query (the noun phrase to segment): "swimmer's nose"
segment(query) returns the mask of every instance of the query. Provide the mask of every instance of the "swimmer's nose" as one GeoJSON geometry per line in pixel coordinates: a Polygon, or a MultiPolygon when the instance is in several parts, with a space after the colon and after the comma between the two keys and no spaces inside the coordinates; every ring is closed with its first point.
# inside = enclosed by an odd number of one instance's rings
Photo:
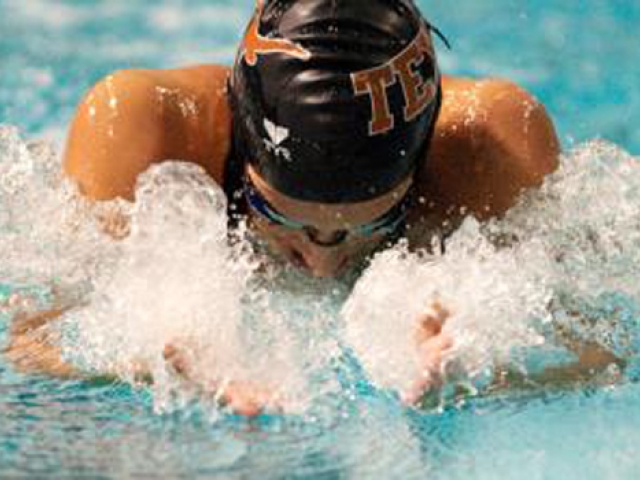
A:
{"type": "Polygon", "coordinates": [[[321,278],[329,278],[338,276],[347,264],[348,258],[345,254],[337,252],[333,249],[329,248],[313,247],[306,249],[296,249],[292,251],[293,260],[300,266],[308,270],[313,276],[321,278]]]}

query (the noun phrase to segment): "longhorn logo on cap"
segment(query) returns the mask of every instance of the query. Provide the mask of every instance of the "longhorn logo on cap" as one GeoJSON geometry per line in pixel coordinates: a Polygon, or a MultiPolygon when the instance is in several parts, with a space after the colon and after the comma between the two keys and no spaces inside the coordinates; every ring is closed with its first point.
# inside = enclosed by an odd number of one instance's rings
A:
{"type": "Polygon", "coordinates": [[[262,36],[259,31],[259,24],[265,5],[265,0],[258,0],[255,14],[248,27],[242,44],[240,56],[245,58],[247,65],[254,66],[257,64],[259,55],[265,55],[277,53],[281,53],[287,55],[306,61],[311,58],[311,52],[307,50],[300,45],[287,39],[281,38],[270,38],[262,36]]]}

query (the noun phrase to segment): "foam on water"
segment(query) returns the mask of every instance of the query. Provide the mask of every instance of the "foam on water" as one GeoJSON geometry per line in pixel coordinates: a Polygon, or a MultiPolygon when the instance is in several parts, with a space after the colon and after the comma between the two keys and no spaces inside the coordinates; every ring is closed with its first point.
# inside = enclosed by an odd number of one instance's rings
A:
{"type": "MultiPolygon", "coordinates": [[[[304,339],[296,325],[301,320],[276,305],[269,291],[270,282],[258,273],[259,263],[243,243],[229,245],[225,194],[198,166],[178,162],[167,162],[152,168],[140,177],[136,193],[136,201],[130,210],[130,234],[122,240],[116,267],[95,279],[95,289],[84,304],[66,315],[63,330],[74,334],[66,336],[66,351],[74,361],[96,372],[113,372],[131,380],[138,364],[153,375],[158,409],[171,408],[176,396],[181,405],[199,395],[166,362],[163,353],[168,345],[180,348],[190,366],[193,383],[202,386],[228,381],[248,381],[274,392],[290,412],[305,402],[309,388],[307,378],[317,361],[309,360],[309,339],[304,339]]],[[[312,301],[305,308],[306,327],[319,327],[324,315],[312,301]]],[[[327,361],[327,351],[318,348],[310,350],[323,361],[327,361]]],[[[321,345],[322,330],[318,329],[314,345],[321,345]]]]}
{"type": "Polygon", "coordinates": [[[358,284],[344,310],[347,334],[358,354],[377,383],[404,391],[421,375],[420,366],[415,338],[419,316],[437,302],[452,314],[444,329],[451,333],[456,343],[456,361],[464,360],[464,370],[476,376],[496,361],[507,362],[511,351],[517,347],[537,345],[544,341],[531,327],[530,322],[533,317],[543,317],[551,293],[545,283],[536,281],[531,270],[523,269],[519,259],[510,251],[497,249],[481,235],[476,222],[469,219],[451,242],[445,256],[433,257],[393,250],[379,255],[358,284]]]}
{"type": "Polygon", "coordinates": [[[104,265],[115,245],[100,229],[97,216],[102,207],[92,208],[78,195],[74,185],[63,178],[59,161],[49,145],[37,142],[25,143],[20,140],[16,129],[0,126],[0,176],[2,180],[0,191],[0,253],[2,260],[0,267],[1,280],[13,286],[29,284],[56,290],[60,293],[69,289],[86,289],[104,265]]]}
{"type": "Polygon", "coordinates": [[[541,190],[527,195],[504,219],[481,226],[471,218],[448,240],[446,254],[434,255],[410,251],[402,245],[377,255],[352,290],[338,282],[316,281],[287,269],[280,273],[267,267],[245,242],[229,244],[224,193],[199,167],[171,161],[153,167],[140,178],[134,204],[121,201],[91,206],[80,198],[72,184],[62,178],[60,163],[49,147],[22,142],[13,128],[1,128],[0,135],[0,243],[2,278],[15,292],[17,286],[44,288],[73,306],[55,326],[61,329],[65,356],[88,371],[116,373],[134,382],[134,366],[142,366],[153,375],[156,407],[164,411],[199,398],[199,392],[173,371],[162,356],[168,344],[184,350],[199,385],[228,380],[248,380],[280,393],[289,413],[308,409],[314,402],[340,392],[345,354],[352,350],[368,375],[379,386],[402,391],[421,373],[414,340],[417,316],[438,301],[452,313],[445,327],[455,337],[455,347],[447,362],[450,375],[477,380],[498,364],[514,363],[514,352],[524,349],[552,352],[548,333],[555,324],[575,320],[574,311],[590,307],[581,335],[592,336],[629,357],[635,350],[617,347],[640,344],[628,326],[637,318],[632,307],[639,298],[636,274],[640,251],[640,225],[635,213],[640,197],[640,171],[636,160],[612,145],[600,142],[588,143],[563,157],[561,169],[549,178],[541,190]],[[104,217],[127,218],[129,234],[118,240],[103,232],[104,217]],[[614,293],[628,301],[627,306],[600,311],[603,296],[614,293]]]}
{"type": "MultiPolygon", "coordinates": [[[[327,300],[315,289],[316,281],[302,282],[297,274],[291,289],[270,293],[273,282],[283,282],[268,272],[257,273],[260,263],[245,244],[229,245],[225,194],[198,166],[170,161],[153,167],[139,178],[135,204],[119,201],[92,206],[83,200],[71,183],[62,179],[60,162],[51,151],[22,142],[14,129],[2,129],[2,224],[0,250],[4,253],[3,280],[15,290],[18,285],[37,286],[49,293],[53,303],[73,306],[55,325],[61,330],[65,356],[75,364],[95,373],[113,373],[133,381],[138,368],[152,373],[158,409],[168,409],[191,400],[198,392],[188,387],[162,357],[168,344],[179,348],[191,364],[192,375],[199,385],[228,381],[251,381],[280,395],[291,412],[308,401],[308,381],[316,369],[329,364],[338,353],[335,340],[328,332],[336,317],[328,316],[327,300]],[[102,231],[115,217],[129,234],[117,240],[102,231]]],[[[334,389],[334,381],[323,377],[313,390],[315,396],[334,389]]],[[[31,309],[45,307],[41,302],[31,309]]]]}
{"type": "Polygon", "coordinates": [[[416,356],[407,364],[407,352],[415,351],[414,333],[418,316],[438,300],[452,315],[444,327],[454,337],[456,345],[448,360],[449,366],[459,373],[476,378],[514,360],[514,352],[529,348],[550,352],[557,346],[551,342],[555,326],[569,327],[585,339],[596,340],[627,358],[636,354],[640,338],[637,332],[638,272],[640,249],[640,219],[637,213],[640,200],[640,165],[637,160],[611,144],[595,140],[563,156],[559,170],[547,180],[540,190],[527,194],[505,218],[482,226],[470,218],[448,241],[445,254],[429,256],[397,249],[380,254],[360,281],[344,308],[348,337],[374,380],[381,385],[402,390],[421,372],[416,356]]]}

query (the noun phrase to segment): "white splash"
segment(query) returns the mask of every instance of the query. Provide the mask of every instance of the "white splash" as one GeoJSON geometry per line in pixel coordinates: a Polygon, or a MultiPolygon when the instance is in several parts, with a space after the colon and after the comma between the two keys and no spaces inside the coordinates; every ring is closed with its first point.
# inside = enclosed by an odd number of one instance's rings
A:
{"type": "Polygon", "coordinates": [[[296,347],[296,338],[286,315],[272,307],[267,285],[260,285],[255,275],[257,264],[244,245],[230,246],[228,240],[225,194],[200,167],[188,163],[167,162],[151,168],[140,177],[136,193],[136,201],[131,210],[131,232],[120,244],[121,257],[115,268],[95,281],[96,287],[87,304],[66,315],[66,330],[75,332],[65,350],[74,361],[95,372],[112,372],[133,381],[134,371],[140,366],[153,377],[156,406],[161,410],[173,408],[176,395],[184,403],[199,393],[173,371],[163,356],[167,345],[179,348],[191,364],[190,375],[198,386],[235,382],[250,382],[275,393],[290,412],[306,400],[306,385],[302,375],[301,353],[296,347]]]}
{"type": "MultiPolygon", "coordinates": [[[[192,362],[191,369],[200,384],[230,381],[250,381],[282,397],[289,411],[298,411],[314,397],[334,390],[335,382],[328,377],[311,390],[307,379],[339,355],[334,338],[326,334],[336,316],[329,318],[321,296],[307,296],[296,281],[297,293],[271,292],[275,280],[267,274],[256,275],[257,262],[247,245],[229,246],[227,231],[226,200],[223,192],[199,166],[171,161],[153,167],[139,178],[135,203],[113,202],[91,205],[84,201],[71,183],[63,179],[60,160],[45,146],[22,143],[15,128],[0,129],[1,180],[0,243],[2,279],[15,291],[25,284],[49,289],[54,303],[76,306],[53,326],[61,332],[65,356],[89,373],[113,373],[133,381],[137,367],[153,375],[156,406],[163,411],[194,398],[198,393],[174,373],[163,357],[166,345],[179,346],[192,362]],[[119,240],[103,232],[103,217],[128,218],[128,235],[119,240]]],[[[44,308],[41,302],[30,308],[44,308]]]]}
{"type": "MultiPolygon", "coordinates": [[[[514,351],[527,347],[547,347],[543,332],[555,322],[576,318],[565,314],[577,304],[567,304],[567,297],[592,302],[604,293],[621,292],[640,302],[637,266],[640,260],[640,162],[614,146],[603,142],[591,142],[566,155],[558,172],[549,177],[543,188],[527,195],[504,219],[481,226],[470,218],[448,241],[446,255],[431,256],[407,252],[400,248],[380,254],[357,285],[344,310],[347,337],[372,379],[381,386],[404,390],[420,375],[415,339],[418,315],[437,300],[452,313],[444,328],[455,338],[456,346],[448,362],[469,376],[476,377],[499,365],[508,363],[514,351]]],[[[605,329],[610,335],[615,327],[609,320],[605,329]]],[[[607,338],[599,328],[599,341],[607,338]]]]}
{"type": "Polygon", "coordinates": [[[88,290],[92,281],[117,247],[101,230],[98,219],[99,208],[91,208],[78,194],[74,185],[63,178],[60,161],[48,144],[36,142],[26,143],[21,141],[15,128],[0,126],[0,259],[0,274],[2,281],[14,286],[21,285],[35,285],[57,291],[60,296],[71,290],[88,290]]]}
{"type": "MultiPolygon", "coordinates": [[[[640,225],[636,212],[640,197],[640,172],[637,161],[612,145],[596,141],[563,157],[561,169],[538,191],[528,195],[503,220],[481,225],[470,218],[448,241],[446,254],[437,256],[409,252],[401,246],[378,255],[350,293],[347,286],[332,282],[311,280],[298,273],[265,271],[245,242],[229,245],[224,192],[197,166],[171,161],[153,167],[140,178],[135,203],[115,202],[90,206],[62,176],[60,161],[46,145],[21,142],[15,129],[2,127],[0,133],[0,245],[2,282],[14,289],[38,285],[76,306],[57,324],[62,328],[64,353],[81,367],[93,372],[114,372],[134,382],[133,367],[139,365],[154,376],[154,399],[159,410],[171,409],[197,398],[198,392],[186,385],[162,356],[168,344],[185,348],[199,381],[247,380],[276,390],[285,400],[287,411],[305,410],[315,399],[333,395],[341,389],[335,366],[340,364],[345,343],[353,349],[372,380],[383,387],[402,389],[412,382],[419,371],[414,338],[417,316],[438,299],[452,314],[445,327],[457,341],[449,363],[472,378],[511,360],[514,349],[547,347],[544,328],[566,319],[566,297],[595,301],[602,293],[621,292],[638,301],[637,266],[640,260],[640,225]],[[129,235],[119,240],[103,232],[103,218],[114,215],[129,219],[129,235]]],[[[597,338],[610,338],[614,325],[607,323],[589,333],[597,338]]]]}

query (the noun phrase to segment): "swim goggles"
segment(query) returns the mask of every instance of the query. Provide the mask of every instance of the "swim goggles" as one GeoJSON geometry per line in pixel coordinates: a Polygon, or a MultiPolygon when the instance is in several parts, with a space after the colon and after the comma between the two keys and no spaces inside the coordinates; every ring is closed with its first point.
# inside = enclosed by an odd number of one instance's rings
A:
{"type": "Polygon", "coordinates": [[[369,237],[377,234],[390,235],[396,232],[406,218],[413,201],[413,186],[408,190],[404,197],[389,210],[371,222],[348,229],[336,231],[330,241],[323,241],[318,238],[320,232],[317,228],[291,219],[279,213],[257,190],[246,174],[244,180],[244,193],[248,206],[270,222],[294,230],[303,231],[311,242],[318,245],[328,247],[335,246],[346,241],[349,236],[369,237]]]}

